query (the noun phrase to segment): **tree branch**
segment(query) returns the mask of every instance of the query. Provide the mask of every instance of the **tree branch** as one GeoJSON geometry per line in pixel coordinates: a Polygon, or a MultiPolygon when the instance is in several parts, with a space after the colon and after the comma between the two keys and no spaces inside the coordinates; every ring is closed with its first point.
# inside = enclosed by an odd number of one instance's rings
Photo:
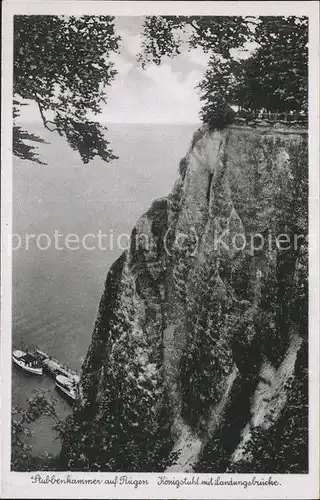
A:
{"type": "Polygon", "coordinates": [[[61,135],[62,135],[60,130],[56,127],[55,128],[51,128],[50,129],[49,124],[51,124],[55,125],[55,123],[49,120],[47,120],[44,114],[41,102],[39,98],[35,95],[34,97],[37,103],[42,121],[45,128],[51,132],[56,131],[61,135]]]}

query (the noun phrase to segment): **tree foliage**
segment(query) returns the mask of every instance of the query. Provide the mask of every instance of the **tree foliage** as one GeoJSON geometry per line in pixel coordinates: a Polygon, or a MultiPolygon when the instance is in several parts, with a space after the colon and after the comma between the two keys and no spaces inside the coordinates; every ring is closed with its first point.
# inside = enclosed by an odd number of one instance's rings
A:
{"type": "Polygon", "coordinates": [[[253,111],[264,110],[274,112],[307,112],[308,62],[308,27],[307,18],[275,16],[271,17],[176,17],[147,17],[143,30],[144,41],[139,59],[143,66],[151,62],[159,64],[165,56],[175,57],[179,54],[184,43],[190,48],[200,48],[210,55],[208,67],[203,79],[199,84],[202,104],[201,118],[213,128],[222,128],[232,122],[233,116],[229,106],[233,105],[246,111],[247,116],[253,111]]]}
{"type": "MultiPolygon", "coordinates": [[[[35,145],[26,143],[25,141],[29,141],[39,143],[45,143],[45,141],[40,137],[26,131],[22,129],[22,127],[14,124],[13,129],[13,148],[14,154],[18,157],[22,159],[28,159],[37,163],[41,164],[45,164],[37,155],[37,149],[35,145]]],[[[20,109],[21,104],[17,101],[14,100],[13,105],[13,117],[14,119],[20,116],[20,109]]]]}
{"type": "Polygon", "coordinates": [[[51,417],[58,428],[61,424],[56,412],[54,400],[48,398],[44,392],[36,391],[36,393],[28,399],[26,408],[22,408],[18,406],[13,407],[12,412],[11,437],[11,446],[12,450],[11,457],[11,469],[17,471],[46,470],[54,470],[54,458],[48,454],[44,456],[34,456],[32,453],[32,446],[26,443],[26,437],[32,435],[29,425],[36,422],[42,417],[51,417]]]}
{"type": "Polygon", "coordinates": [[[146,18],[142,32],[143,37],[142,50],[138,57],[139,61],[145,66],[148,63],[153,62],[159,65],[165,56],[173,57],[179,55],[186,40],[189,48],[201,48],[207,53],[215,52],[221,56],[228,57],[231,49],[235,49],[241,47],[247,40],[251,38],[250,23],[250,19],[242,17],[214,16],[152,16],[146,18]]]}
{"type": "MultiPolygon", "coordinates": [[[[259,20],[254,32],[254,38],[257,48],[251,56],[243,61],[231,57],[221,60],[216,55],[209,61],[209,68],[199,86],[202,92],[202,99],[207,106],[213,103],[215,98],[223,95],[228,103],[247,110],[264,110],[274,112],[307,111],[307,91],[308,63],[307,47],[308,37],[306,20],[292,17],[286,18],[264,17],[259,20]]],[[[207,111],[204,106],[203,113],[205,117],[207,111]]]]}
{"type": "MultiPolygon", "coordinates": [[[[17,101],[15,115],[19,112],[18,98],[36,101],[44,127],[51,131],[56,131],[67,139],[70,146],[79,153],[84,163],[87,163],[97,155],[107,162],[115,158],[105,138],[106,127],[100,125],[89,116],[101,113],[101,104],[106,102],[106,88],[114,79],[116,72],[110,59],[110,54],[117,51],[119,46],[119,38],[115,33],[114,18],[107,16],[87,16],[77,17],[24,15],[14,17],[14,75],[13,92],[17,101]]],[[[19,135],[19,130],[15,127],[14,140],[14,153],[19,156],[19,145],[23,136],[19,135]]],[[[31,152],[23,150],[23,155],[31,152]]]]}

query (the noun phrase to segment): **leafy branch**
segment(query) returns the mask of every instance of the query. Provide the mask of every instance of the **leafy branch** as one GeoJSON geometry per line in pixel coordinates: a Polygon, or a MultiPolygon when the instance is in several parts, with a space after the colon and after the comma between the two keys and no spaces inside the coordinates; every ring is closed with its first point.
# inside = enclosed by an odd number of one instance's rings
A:
{"type": "MultiPolygon", "coordinates": [[[[106,129],[97,122],[89,119],[90,114],[99,115],[102,111],[101,105],[107,102],[106,90],[115,78],[116,72],[110,59],[112,53],[118,52],[120,39],[115,33],[114,18],[109,16],[19,16],[14,17],[14,80],[13,91],[15,97],[36,101],[43,125],[50,132],[55,131],[64,136],[71,147],[78,152],[85,164],[97,156],[108,162],[116,158],[109,148],[109,142],[105,140],[106,129]],[[54,114],[50,121],[46,116],[47,110],[54,114]]],[[[18,150],[14,142],[14,154],[21,157],[22,149],[18,150]]],[[[21,106],[16,98],[16,107],[21,106]]]]}

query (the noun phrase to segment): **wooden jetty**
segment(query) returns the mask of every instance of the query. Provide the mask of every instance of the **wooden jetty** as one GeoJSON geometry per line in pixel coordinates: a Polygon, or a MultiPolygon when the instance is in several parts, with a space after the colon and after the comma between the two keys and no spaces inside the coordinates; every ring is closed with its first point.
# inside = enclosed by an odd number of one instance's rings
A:
{"type": "Polygon", "coordinates": [[[64,365],[59,361],[46,353],[36,348],[35,351],[39,357],[41,361],[44,370],[55,379],[57,375],[61,375],[70,378],[68,379],[72,379],[77,383],[79,383],[81,377],[77,373],[64,365]]]}

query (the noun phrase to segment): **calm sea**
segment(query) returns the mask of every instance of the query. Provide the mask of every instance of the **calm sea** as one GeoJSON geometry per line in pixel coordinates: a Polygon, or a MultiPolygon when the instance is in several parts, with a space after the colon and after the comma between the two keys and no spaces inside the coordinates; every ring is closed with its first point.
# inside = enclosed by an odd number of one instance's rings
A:
{"type": "MultiPolygon", "coordinates": [[[[79,372],[89,345],[99,302],[108,269],[121,253],[116,240],[122,235],[129,234],[136,220],[150,205],[153,199],[167,195],[176,179],[179,161],[186,152],[197,125],[162,125],[110,124],[107,137],[119,159],[107,164],[97,159],[87,165],[83,165],[78,154],[73,151],[59,135],[47,132],[37,123],[24,124],[27,130],[40,136],[49,143],[38,145],[40,157],[48,165],[43,165],[15,158],[13,164],[13,232],[19,235],[22,247],[13,251],[13,325],[12,338],[13,348],[19,348],[21,340],[28,346],[40,348],[79,372]],[[81,243],[78,250],[68,250],[63,243],[66,234],[75,234],[81,240],[87,233],[87,247],[97,246],[93,250],[84,249],[81,243]],[[99,230],[104,234],[103,249],[99,249],[97,235],[99,230]],[[54,246],[54,232],[59,235],[59,250],[54,246]],[[38,236],[40,245],[43,249],[38,248],[32,235],[38,236]]],[[[13,366],[12,391],[12,405],[25,406],[27,398],[37,389],[46,390],[49,396],[57,397],[57,412],[63,418],[70,412],[70,407],[55,391],[53,381],[46,377],[28,376],[13,366]]],[[[30,440],[35,453],[58,452],[59,445],[47,419],[43,418],[33,427],[34,433],[30,440]]],[[[127,236],[121,236],[120,243],[125,246],[127,236]]],[[[13,242],[15,246],[18,242],[17,235],[13,242]]]]}

